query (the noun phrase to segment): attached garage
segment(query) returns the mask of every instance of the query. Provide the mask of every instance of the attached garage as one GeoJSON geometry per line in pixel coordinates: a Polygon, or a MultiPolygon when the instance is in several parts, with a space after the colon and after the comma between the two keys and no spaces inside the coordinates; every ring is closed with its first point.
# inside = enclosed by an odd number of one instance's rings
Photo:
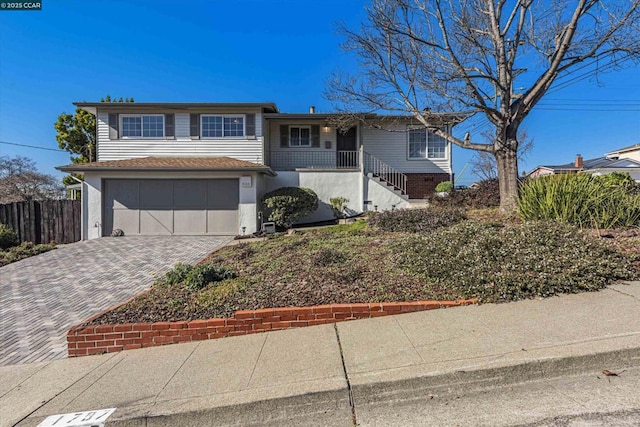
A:
{"type": "Polygon", "coordinates": [[[122,229],[125,235],[173,235],[238,234],[239,180],[234,179],[104,179],[104,220],[103,235],[110,235],[114,229],[122,229]]]}
{"type": "Polygon", "coordinates": [[[83,174],[82,195],[82,235],[85,240],[111,235],[114,230],[121,229],[126,236],[139,235],[233,235],[254,233],[258,228],[258,215],[260,199],[264,191],[263,176],[277,176],[268,166],[228,157],[143,157],[137,158],[69,165],[58,168],[65,172],[83,174]]]}

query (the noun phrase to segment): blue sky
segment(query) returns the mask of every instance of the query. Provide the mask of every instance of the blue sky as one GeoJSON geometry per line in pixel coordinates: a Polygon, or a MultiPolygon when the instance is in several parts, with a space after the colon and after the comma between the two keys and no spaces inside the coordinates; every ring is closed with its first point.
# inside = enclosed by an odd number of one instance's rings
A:
{"type": "MultiPolygon", "coordinates": [[[[276,102],[282,112],[306,112],[311,104],[320,112],[331,111],[331,104],[322,97],[327,79],[335,70],[352,71],[357,63],[339,49],[341,38],[336,32],[336,23],[342,21],[354,29],[364,18],[364,0],[302,0],[186,1],[42,0],[42,11],[0,11],[0,141],[57,149],[53,124],[60,113],[74,111],[73,101],[97,101],[105,95],[133,97],[140,102],[276,102]]],[[[538,164],[570,163],[578,152],[586,158],[599,156],[614,149],[640,142],[640,68],[628,68],[601,77],[578,80],[551,94],[527,119],[524,126],[534,139],[534,150],[520,167],[529,171],[538,164]]],[[[0,143],[0,155],[22,155],[34,159],[42,172],[62,176],[53,167],[69,163],[68,153],[22,147],[0,143]]],[[[456,173],[462,171],[473,153],[455,147],[453,160],[456,173]]],[[[470,128],[476,136],[482,128],[473,121],[456,127],[455,134],[462,135],[470,128]]],[[[476,179],[467,168],[459,177],[459,183],[468,184],[476,179]]]]}

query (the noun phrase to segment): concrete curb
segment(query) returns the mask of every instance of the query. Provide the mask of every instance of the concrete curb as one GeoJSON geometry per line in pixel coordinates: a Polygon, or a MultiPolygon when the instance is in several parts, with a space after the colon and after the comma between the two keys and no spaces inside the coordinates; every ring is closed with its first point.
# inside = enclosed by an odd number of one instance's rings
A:
{"type": "MultiPolygon", "coordinates": [[[[353,426],[352,416],[347,387],[337,389],[252,402],[216,406],[207,398],[179,400],[121,407],[105,423],[110,427],[135,427],[206,426],[279,426],[284,425],[339,426],[353,426]]],[[[35,427],[47,417],[29,417],[16,425],[22,427],[35,427]]]]}
{"type": "Polygon", "coordinates": [[[419,395],[423,398],[428,395],[438,396],[465,395],[484,390],[521,383],[581,374],[591,371],[616,370],[640,366],[640,347],[608,352],[601,352],[577,356],[542,359],[530,362],[506,365],[494,368],[465,371],[458,371],[413,378],[405,380],[352,385],[352,392],[355,400],[356,410],[358,405],[370,405],[383,402],[403,400],[409,400],[419,395]]]}

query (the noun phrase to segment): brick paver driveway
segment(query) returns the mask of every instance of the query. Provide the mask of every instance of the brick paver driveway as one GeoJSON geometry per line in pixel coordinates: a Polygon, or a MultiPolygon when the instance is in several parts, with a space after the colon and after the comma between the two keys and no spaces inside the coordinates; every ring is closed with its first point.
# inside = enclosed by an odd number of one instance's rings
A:
{"type": "Polygon", "coordinates": [[[132,236],[113,238],[109,237],[66,245],[49,252],[14,263],[0,268],[0,366],[21,363],[28,363],[66,357],[66,333],[70,327],[110,306],[123,301],[149,287],[155,274],[164,272],[178,262],[194,263],[217,248],[229,242],[231,237],[187,236],[132,236]]]}

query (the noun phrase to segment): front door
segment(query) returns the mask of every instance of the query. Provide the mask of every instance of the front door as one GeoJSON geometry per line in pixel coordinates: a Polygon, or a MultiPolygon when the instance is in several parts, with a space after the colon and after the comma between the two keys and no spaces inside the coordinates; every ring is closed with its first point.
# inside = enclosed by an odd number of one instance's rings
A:
{"type": "Polygon", "coordinates": [[[356,127],[352,127],[344,133],[338,130],[337,135],[337,168],[352,168],[357,167],[357,160],[358,156],[357,147],[357,131],[356,127]]]}

